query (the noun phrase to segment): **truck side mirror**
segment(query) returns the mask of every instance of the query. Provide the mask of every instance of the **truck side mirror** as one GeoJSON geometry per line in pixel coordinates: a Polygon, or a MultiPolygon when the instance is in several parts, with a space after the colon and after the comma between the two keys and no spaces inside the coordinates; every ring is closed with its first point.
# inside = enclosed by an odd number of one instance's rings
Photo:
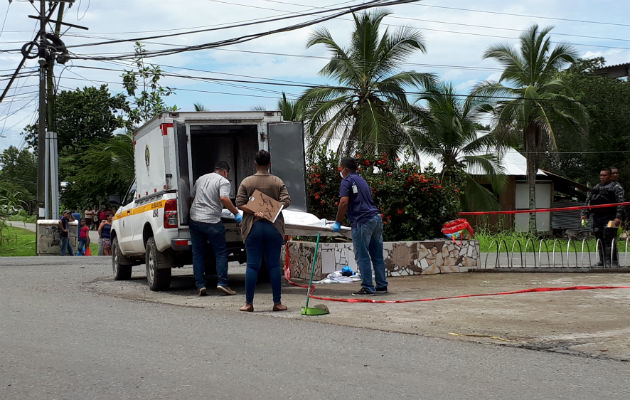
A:
{"type": "Polygon", "coordinates": [[[112,194],[114,195],[109,195],[108,200],[108,201],[112,206],[119,207],[121,204],[121,198],[119,194],[112,194]]]}

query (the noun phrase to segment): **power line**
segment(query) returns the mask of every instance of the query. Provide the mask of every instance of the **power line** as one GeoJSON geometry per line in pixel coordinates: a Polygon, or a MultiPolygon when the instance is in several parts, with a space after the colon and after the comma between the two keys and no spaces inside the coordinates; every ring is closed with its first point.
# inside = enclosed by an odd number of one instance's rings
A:
{"type": "MultiPolygon", "coordinates": [[[[397,16],[393,14],[388,16],[390,18],[406,20],[412,20],[435,23],[455,25],[500,30],[523,31],[523,29],[500,27],[494,27],[490,26],[450,22],[434,20],[397,16]]],[[[553,32],[554,34],[564,36],[572,36],[586,38],[622,41],[628,42],[630,40],[626,39],[609,38],[593,36],[562,33],[553,32]]],[[[268,2],[305,7],[310,7],[307,5],[288,2],[271,0],[263,0],[268,2]]],[[[244,7],[255,8],[261,8],[276,11],[281,11],[276,9],[233,3],[226,3],[244,7]]],[[[391,24],[390,26],[395,26],[400,27],[400,25],[395,25],[391,24]]],[[[421,4],[413,4],[417,6],[421,4]]],[[[428,28],[420,28],[424,30],[428,28]]],[[[447,33],[451,31],[443,31],[447,33]]],[[[460,34],[466,34],[465,32],[460,34]]],[[[216,0],[209,0],[214,1],[216,0]]]]}
{"type": "MultiPolygon", "coordinates": [[[[256,79],[267,79],[265,80],[256,80],[236,79],[212,77],[199,76],[180,74],[169,72],[165,72],[161,74],[165,76],[186,79],[190,79],[213,82],[219,82],[240,83],[256,85],[266,85],[286,87],[299,87],[308,89],[313,88],[330,88],[344,90],[354,90],[353,87],[325,85],[301,82],[275,82],[270,78],[264,78],[256,77],[256,79]]],[[[487,99],[491,100],[522,101],[534,101],[542,103],[566,103],[593,104],[593,101],[562,100],[548,99],[533,99],[523,98],[516,96],[504,96],[471,94],[465,94],[451,93],[452,97],[487,99]]],[[[124,72],[124,70],[110,68],[86,66],[75,66],[72,68],[77,68],[118,72],[124,72]]],[[[403,91],[408,95],[425,95],[433,93],[428,91],[403,91]]],[[[97,81],[99,82],[119,84],[117,82],[97,81]]]]}
{"type": "MultiPolygon", "coordinates": [[[[139,37],[127,39],[120,39],[107,41],[68,46],[68,48],[72,48],[103,45],[128,42],[136,42],[169,37],[209,32],[219,30],[231,29],[260,24],[280,21],[333,12],[344,10],[340,15],[350,13],[364,9],[366,9],[381,5],[385,5],[414,2],[420,0],[400,0],[386,1],[380,4],[384,0],[373,0],[362,5],[341,7],[290,15],[258,20],[254,22],[246,22],[228,26],[195,30],[168,34],[139,37]]],[[[327,20],[336,17],[338,15],[325,19],[327,20]]]]}
{"type": "MultiPolygon", "coordinates": [[[[521,32],[525,29],[502,27],[497,27],[485,25],[480,25],[463,23],[459,22],[451,22],[435,20],[417,18],[407,17],[402,17],[394,15],[390,15],[389,18],[425,22],[436,23],[448,25],[454,25],[479,28],[498,30],[504,30],[521,32]]],[[[554,35],[595,39],[606,40],[619,41],[630,42],[630,40],[628,39],[605,37],[586,35],[572,34],[557,32],[553,32],[554,35]]],[[[422,29],[427,29],[423,27],[422,29]]]]}
{"type": "Polygon", "coordinates": [[[501,12],[486,10],[482,10],[465,8],[444,6],[434,5],[428,4],[422,3],[424,4],[412,4],[420,7],[425,7],[447,9],[451,10],[464,11],[483,13],[498,15],[505,15],[523,17],[542,19],[584,23],[595,24],[610,25],[626,27],[630,26],[630,25],[603,21],[585,20],[573,19],[557,17],[552,17],[532,15],[513,13],[501,12]]]}

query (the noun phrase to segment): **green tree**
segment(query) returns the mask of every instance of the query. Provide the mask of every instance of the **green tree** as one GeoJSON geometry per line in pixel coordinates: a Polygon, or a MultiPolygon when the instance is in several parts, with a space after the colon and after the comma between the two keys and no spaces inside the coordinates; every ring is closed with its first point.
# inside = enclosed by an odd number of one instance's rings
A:
{"type": "Polygon", "coordinates": [[[335,79],[339,86],[324,86],[307,89],[299,101],[304,107],[310,142],[309,154],[322,144],[327,145],[336,139],[340,140],[337,149],[338,154],[349,154],[354,151],[370,154],[386,152],[393,155],[401,146],[412,143],[399,122],[410,112],[405,87],[425,86],[434,80],[432,75],[413,71],[398,72],[400,66],[408,56],[416,51],[425,52],[425,46],[419,32],[405,27],[391,34],[387,29],[379,36],[381,22],[388,13],[383,11],[374,11],[353,15],[354,27],[349,48],[344,48],[334,40],[329,31],[325,29],[317,30],[307,43],[307,47],[322,44],[332,52],[332,59],[319,73],[324,76],[335,79]]]}
{"type": "Polygon", "coordinates": [[[70,160],[66,160],[66,165],[80,165],[80,168],[73,168],[68,184],[62,192],[62,202],[70,207],[76,208],[93,204],[94,202],[107,203],[110,194],[123,194],[134,179],[134,157],[133,138],[131,133],[114,135],[107,140],[91,146],[84,152],[70,160]]]}
{"type": "Polygon", "coordinates": [[[593,59],[579,60],[568,70],[560,72],[560,76],[574,94],[574,98],[585,106],[589,117],[589,132],[582,136],[577,136],[569,129],[556,130],[556,140],[561,152],[545,159],[543,167],[578,182],[592,186],[598,182],[598,174],[602,167],[614,165],[620,168],[622,186],[626,188],[630,187],[630,158],[627,153],[630,141],[630,105],[628,101],[630,97],[630,82],[593,74],[599,68],[604,67],[605,61],[602,57],[593,59]]]}
{"type": "MultiPolygon", "coordinates": [[[[58,139],[58,147],[60,154],[65,148],[75,146],[79,148],[84,148],[95,142],[101,141],[109,138],[114,131],[124,126],[125,115],[128,111],[128,106],[124,96],[120,94],[112,95],[106,85],[102,85],[98,88],[94,87],[86,87],[69,91],[62,91],[56,96],[55,107],[56,126],[58,139]]],[[[29,125],[24,129],[25,141],[37,152],[38,129],[36,125],[29,125]]]]}
{"type": "Polygon", "coordinates": [[[6,213],[12,209],[23,208],[29,212],[33,212],[35,199],[37,191],[37,166],[35,156],[31,152],[26,149],[20,150],[14,146],[10,146],[0,154],[0,205],[6,213]]]}
{"type": "Polygon", "coordinates": [[[137,68],[130,70],[126,70],[122,75],[123,81],[123,85],[129,97],[130,107],[128,114],[127,126],[129,130],[133,130],[138,126],[152,118],[159,113],[165,111],[174,111],[178,108],[175,106],[167,106],[164,101],[164,98],[172,94],[172,89],[160,84],[163,73],[160,67],[149,63],[145,63],[144,58],[146,51],[140,42],[136,42],[135,47],[135,55],[134,62],[137,68]]]}
{"type": "Polygon", "coordinates": [[[483,104],[478,97],[471,95],[463,99],[455,93],[450,83],[441,83],[429,89],[417,99],[428,106],[419,112],[418,127],[411,130],[411,135],[417,148],[423,153],[437,158],[441,164],[443,183],[454,183],[464,177],[462,200],[465,210],[496,210],[499,206],[495,193],[501,192],[505,181],[500,164],[501,143],[492,132],[478,137],[479,125],[476,121],[482,111],[483,104]],[[494,193],[481,185],[488,182],[492,184],[494,193]]]}
{"type": "MultiPolygon", "coordinates": [[[[529,208],[535,210],[535,182],[539,163],[537,155],[543,149],[546,141],[550,149],[555,149],[556,145],[554,132],[557,127],[571,127],[575,133],[585,132],[587,125],[587,117],[583,106],[572,98],[565,81],[557,74],[561,67],[575,60],[575,52],[569,45],[559,44],[552,49],[548,34],[552,27],[539,30],[538,25],[534,25],[520,35],[520,49],[513,48],[508,45],[497,45],[489,48],[482,57],[496,59],[504,68],[498,83],[485,83],[479,86],[476,94],[495,96],[505,99],[497,101],[494,111],[496,125],[493,131],[500,135],[521,135],[527,162],[527,173],[529,208]]],[[[534,212],[529,214],[529,232],[536,233],[536,221],[534,212]]]]}
{"type": "MultiPolygon", "coordinates": [[[[59,180],[63,185],[60,194],[60,202],[70,208],[81,208],[99,201],[103,203],[118,185],[110,182],[101,175],[108,175],[108,170],[102,169],[93,174],[89,180],[81,178],[91,163],[100,161],[107,153],[101,153],[102,148],[113,136],[115,132],[124,128],[129,107],[125,98],[122,94],[111,95],[106,85],[102,85],[98,88],[92,87],[61,92],[57,97],[56,104],[56,125],[58,130],[59,180]],[[91,149],[97,150],[89,157],[84,156],[91,149]]],[[[27,132],[27,141],[36,148],[36,128],[30,141],[27,132]]],[[[28,126],[25,132],[30,131],[28,126]]]]}

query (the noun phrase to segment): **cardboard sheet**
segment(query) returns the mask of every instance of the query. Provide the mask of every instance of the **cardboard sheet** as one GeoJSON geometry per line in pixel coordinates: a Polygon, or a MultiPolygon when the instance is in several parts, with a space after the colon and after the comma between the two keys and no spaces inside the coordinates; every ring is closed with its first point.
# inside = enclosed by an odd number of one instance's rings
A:
{"type": "Polygon", "coordinates": [[[247,204],[241,206],[242,209],[253,213],[260,212],[262,213],[264,218],[274,223],[284,206],[279,202],[256,189],[251,195],[247,204]]]}

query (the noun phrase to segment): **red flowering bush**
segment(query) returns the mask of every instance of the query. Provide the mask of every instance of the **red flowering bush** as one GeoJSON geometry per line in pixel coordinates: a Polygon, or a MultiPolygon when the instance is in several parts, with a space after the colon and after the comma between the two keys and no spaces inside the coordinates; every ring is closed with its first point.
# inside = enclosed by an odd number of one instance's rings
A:
{"type": "MultiPolygon", "coordinates": [[[[442,237],[440,230],[444,222],[454,218],[460,209],[460,188],[453,184],[443,185],[433,169],[421,171],[419,166],[412,163],[403,163],[399,160],[389,158],[385,155],[373,156],[355,155],[360,169],[356,171],[370,184],[373,198],[381,213],[384,225],[384,241],[417,240],[442,237]]],[[[341,180],[338,169],[339,160],[334,153],[319,152],[307,168],[307,191],[309,212],[321,218],[335,219],[339,198],[339,188],[341,180]]],[[[346,219],[345,224],[350,224],[346,219]]]]}

